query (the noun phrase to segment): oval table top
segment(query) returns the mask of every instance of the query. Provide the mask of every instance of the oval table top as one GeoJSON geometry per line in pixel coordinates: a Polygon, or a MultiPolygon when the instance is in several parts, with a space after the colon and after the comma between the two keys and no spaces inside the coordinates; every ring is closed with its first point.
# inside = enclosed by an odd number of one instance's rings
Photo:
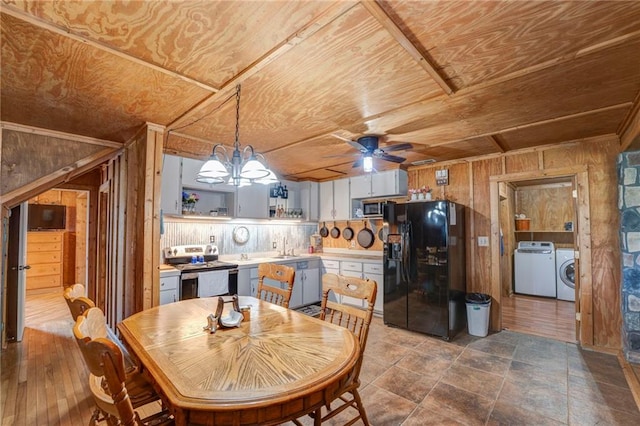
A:
{"type": "MultiPolygon", "coordinates": [[[[213,335],[203,328],[207,323],[207,316],[215,311],[218,298],[191,299],[160,306],[134,314],[118,325],[123,339],[140,362],[152,382],[176,417],[176,423],[205,421],[230,422],[230,417],[216,417],[213,413],[233,413],[233,424],[270,423],[269,417],[282,420],[291,417],[295,412],[308,410],[311,405],[322,405],[321,394],[333,398],[326,389],[335,388],[351,371],[358,360],[359,344],[355,335],[345,328],[254,298],[240,296],[239,306],[251,306],[250,320],[242,322],[239,327],[219,328],[213,335]]],[[[225,303],[223,318],[232,307],[232,303],[225,303]]]]}

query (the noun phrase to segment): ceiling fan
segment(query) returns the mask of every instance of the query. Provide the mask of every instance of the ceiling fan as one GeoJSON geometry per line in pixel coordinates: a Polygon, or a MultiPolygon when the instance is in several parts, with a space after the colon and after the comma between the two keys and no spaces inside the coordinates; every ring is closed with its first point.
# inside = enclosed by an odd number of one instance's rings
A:
{"type": "Polygon", "coordinates": [[[409,143],[402,143],[388,146],[383,149],[379,148],[379,141],[380,137],[375,135],[368,135],[357,138],[355,141],[334,134],[334,136],[345,141],[362,153],[362,155],[357,159],[353,165],[354,168],[363,166],[364,172],[371,172],[373,169],[373,158],[377,158],[383,160],[397,163],[401,163],[405,161],[404,157],[389,154],[386,152],[397,151],[402,151],[412,149],[413,145],[409,143]]]}

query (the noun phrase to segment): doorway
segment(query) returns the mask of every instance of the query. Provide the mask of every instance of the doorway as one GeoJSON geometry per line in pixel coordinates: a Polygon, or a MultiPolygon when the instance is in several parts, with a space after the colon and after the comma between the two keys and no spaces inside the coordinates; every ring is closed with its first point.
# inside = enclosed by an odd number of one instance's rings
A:
{"type": "Polygon", "coordinates": [[[9,235],[14,237],[9,247],[8,257],[15,260],[15,269],[24,273],[9,274],[7,285],[7,341],[17,341],[21,339],[26,314],[29,310],[27,295],[50,294],[55,293],[62,295],[64,287],[77,282],[86,284],[88,280],[88,257],[89,191],[81,190],[53,189],[32,198],[28,201],[13,209],[9,224],[9,235]]]}
{"type": "Polygon", "coordinates": [[[590,249],[587,243],[589,233],[588,178],[586,167],[538,171],[491,177],[492,267],[491,271],[492,295],[497,307],[491,312],[492,328],[497,331],[505,328],[530,334],[540,334],[547,333],[548,337],[591,345],[592,336],[589,316],[583,316],[587,321],[580,321],[581,313],[591,305],[591,292],[590,249]],[[520,241],[535,241],[552,241],[555,253],[555,247],[574,250],[576,257],[575,265],[576,277],[582,277],[582,281],[576,283],[576,302],[518,294],[513,292],[514,253],[520,241]],[[520,190],[529,197],[537,191],[559,194],[563,193],[571,199],[561,206],[542,202],[536,205],[534,200],[524,201],[515,194],[520,190]],[[516,229],[516,214],[532,215],[529,229],[516,229]],[[524,213],[517,209],[528,209],[524,213]]]}

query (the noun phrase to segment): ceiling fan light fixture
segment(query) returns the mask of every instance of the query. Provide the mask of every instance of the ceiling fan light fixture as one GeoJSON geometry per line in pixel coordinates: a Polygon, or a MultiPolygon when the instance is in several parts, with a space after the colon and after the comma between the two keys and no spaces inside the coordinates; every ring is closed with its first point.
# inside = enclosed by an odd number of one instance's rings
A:
{"type": "Polygon", "coordinates": [[[363,170],[365,173],[369,173],[373,171],[373,159],[372,154],[368,153],[363,156],[363,170]]]}

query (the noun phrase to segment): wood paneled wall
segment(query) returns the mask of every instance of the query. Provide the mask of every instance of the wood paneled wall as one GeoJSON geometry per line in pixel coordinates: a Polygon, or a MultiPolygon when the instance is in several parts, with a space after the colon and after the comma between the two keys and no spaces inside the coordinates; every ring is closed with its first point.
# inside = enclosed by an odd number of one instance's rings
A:
{"type": "Polygon", "coordinates": [[[98,270],[98,296],[105,295],[98,305],[103,305],[109,323],[113,325],[134,313],[156,305],[159,297],[159,218],[159,177],[161,172],[162,134],[145,127],[135,137],[120,156],[111,161],[104,167],[100,195],[99,228],[100,232],[98,270]]]}
{"type": "Polygon", "coordinates": [[[614,136],[604,136],[599,138],[553,146],[545,149],[537,149],[459,162],[445,163],[429,166],[408,168],[409,187],[431,186],[435,188],[433,194],[436,199],[448,199],[466,205],[470,212],[467,216],[468,291],[492,293],[490,275],[492,261],[490,247],[477,247],[477,236],[491,236],[490,210],[491,206],[489,182],[491,176],[526,172],[538,172],[541,178],[545,178],[545,171],[573,166],[586,166],[588,171],[589,209],[591,221],[590,241],[592,269],[593,331],[593,346],[619,349],[621,342],[620,277],[619,222],[617,204],[617,185],[616,164],[620,141],[614,136]],[[435,186],[435,170],[449,169],[449,185],[441,187],[435,186]]]}

